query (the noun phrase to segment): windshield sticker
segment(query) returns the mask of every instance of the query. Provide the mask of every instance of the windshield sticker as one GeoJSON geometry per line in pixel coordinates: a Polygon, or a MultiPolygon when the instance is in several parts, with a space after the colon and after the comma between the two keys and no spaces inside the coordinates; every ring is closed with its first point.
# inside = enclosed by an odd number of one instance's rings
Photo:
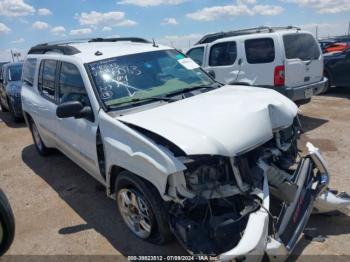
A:
{"type": "Polygon", "coordinates": [[[191,70],[199,68],[200,66],[196,63],[190,58],[184,58],[177,61],[184,67],[189,70],[191,70]]]}
{"type": "Polygon", "coordinates": [[[177,60],[184,59],[185,57],[185,55],[181,54],[177,54],[176,57],[177,60]]]}

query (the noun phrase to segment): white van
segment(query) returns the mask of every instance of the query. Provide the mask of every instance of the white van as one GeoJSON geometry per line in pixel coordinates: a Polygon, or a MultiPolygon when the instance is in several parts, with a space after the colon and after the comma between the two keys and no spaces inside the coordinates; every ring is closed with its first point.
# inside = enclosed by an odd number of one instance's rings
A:
{"type": "Polygon", "coordinates": [[[213,77],[220,82],[228,84],[240,84],[271,88],[283,94],[299,104],[307,103],[313,95],[321,93],[325,88],[328,80],[323,76],[323,58],[321,50],[314,36],[308,32],[302,31],[298,28],[289,26],[276,28],[263,27],[234,31],[211,34],[204,36],[198,43],[188,50],[187,55],[194,60],[213,77]]]}

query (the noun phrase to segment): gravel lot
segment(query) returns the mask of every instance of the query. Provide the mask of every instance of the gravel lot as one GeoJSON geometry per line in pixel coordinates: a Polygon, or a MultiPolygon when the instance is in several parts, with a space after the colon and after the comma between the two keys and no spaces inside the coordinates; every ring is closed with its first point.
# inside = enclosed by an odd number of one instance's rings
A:
{"type": "MultiPolygon", "coordinates": [[[[80,168],[60,153],[55,154],[47,158],[40,157],[35,151],[29,131],[24,124],[14,124],[8,114],[0,112],[0,185],[7,195],[12,205],[16,221],[16,233],[15,240],[8,254],[17,255],[110,255],[118,254],[127,255],[180,255],[186,253],[176,241],[168,245],[160,247],[149,244],[134,237],[116,216],[116,207],[114,201],[106,197],[103,187],[80,168]]],[[[339,88],[326,95],[313,98],[312,102],[301,107],[301,120],[306,132],[303,136],[301,143],[311,141],[321,149],[329,163],[330,169],[332,174],[331,187],[350,192],[350,163],[349,159],[350,147],[350,89],[343,89],[339,88]]],[[[312,216],[307,228],[313,234],[326,236],[326,241],[322,243],[308,241],[302,238],[295,251],[295,255],[307,254],[350,255],[350,211],[336,216],[312,216]]]]}

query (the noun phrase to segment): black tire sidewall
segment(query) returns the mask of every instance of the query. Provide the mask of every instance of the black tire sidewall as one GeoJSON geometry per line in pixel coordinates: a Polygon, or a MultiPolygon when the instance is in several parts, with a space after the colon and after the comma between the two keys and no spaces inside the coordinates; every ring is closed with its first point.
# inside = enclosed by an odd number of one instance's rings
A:
{"type": "Polygon", "coordinates": [[[15,232],[15,221],[12,210],[10,206],[9,202],[2,190],[0,188],[0,222],[4,232],[3,233],[3,240],[0,244],[0,256],[1,256],[8,250],[12,243],[14,238],[15,232]]]}
{"type": "MultiPolygon", "coordinates": [[[[118,196],[118,191],[124,188],[134,189],[139,194],[141,194],[149,207],[152,214],[152,231],[150,237],[143,240],[146,240],[152,243],[161,245],[171,240],[172,236],[171,231],[170,233],[167,211],[166,211],[164,203],[157,190],[152,184],[137,176],[127,171],[125,171],[119,174],[115,182],[115,188],[116,196],[118,196]]],[[[119,216],[121,216],[119,212],[118,201],[116,201],[118,210],[119,216]]]]}
{"type": "Polygon", "coordinates": [[[47,156],[49,154],[49,150],[45,145],[40,136],[40,133],[39,136],[42,144],[42,148],[38,148],[40,147],[38,146],[36,141],[34,137],[33,126],[34,124],[37,130],[38,131],[37,127],[33,120],[31,120],[29,121],[30,129],[32,136],[34,144],[35,147],[38,153],[42,156],[47,156]]]}

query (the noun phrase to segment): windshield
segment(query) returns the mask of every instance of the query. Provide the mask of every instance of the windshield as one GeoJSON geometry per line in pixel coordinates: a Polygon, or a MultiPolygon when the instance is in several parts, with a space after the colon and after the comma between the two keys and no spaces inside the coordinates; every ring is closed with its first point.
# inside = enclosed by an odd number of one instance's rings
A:
{"type": "Polygon", "coordinates": [[[316,41],[313,36],[312,36],[308,34],[299,33],[297,34],[288,34],[283,36],[283,38],[285,49],[286,58],[289,59],[297,59],[297,58],[301,60],[306,61],[314,59],[318,59],[320,56],[320,51],[316,41]]]}
{"type": "Polygon", "coordinates": [[[21,80],[22,70],[22,65],[16,65],[18,66],[13,66],[9,67],[8,72],[8,81],[19,81],[21,80]]]}
{"type": "Polygon", "coordinates": [[[88,66],[98,91],[100,97],[107,107],[117,106],[118,104],[149,99],[153,97],[165,96],[172,93],[186,89],[201,86],[209,86],[215,83],[212,79],[201,70],[199,66],[190,59],[175,50],[163,50],[129,55],[91,63],[88,66]]]}

